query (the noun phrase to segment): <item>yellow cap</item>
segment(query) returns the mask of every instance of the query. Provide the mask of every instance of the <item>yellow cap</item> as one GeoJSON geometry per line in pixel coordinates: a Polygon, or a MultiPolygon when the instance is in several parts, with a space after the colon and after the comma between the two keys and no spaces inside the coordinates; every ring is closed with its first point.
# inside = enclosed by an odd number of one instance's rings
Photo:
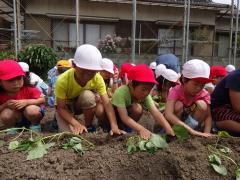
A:
{"type": "Polygon", "coordinates": [[[67,68],[71,68],[71,65],[69,61],[67,60],[60,60],[56,63],[58,64],[56,65],[58,68],[63,67],[67,68]]]}

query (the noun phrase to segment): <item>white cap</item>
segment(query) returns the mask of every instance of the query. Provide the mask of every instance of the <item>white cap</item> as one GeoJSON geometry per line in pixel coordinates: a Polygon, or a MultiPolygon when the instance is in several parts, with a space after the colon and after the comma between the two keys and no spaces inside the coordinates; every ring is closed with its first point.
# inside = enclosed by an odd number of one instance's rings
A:
{"type": "Polygon", "coordinates": [[[113,71],[114,66],[112,61],[111,60],[107,58],[103,58],[101,61],[101,65],[102,69],[111,73],[112,74],[114,74],[114,69],[113,71]]]}
{"type": "Polygon", "coordinates": [[[180,77],[180,74],[177,73],[171,69],[167,69],[165,65],[161,64],[160,64],[156,67],[155,74],[157,79],[160,76],[162,76],[169,81],[173,82],[177,82],[180,77]]]}
{"type": "Polygon", "coordinates": [[[101,63],[102,57],[101,53],[100,52],[95,46],[87,44],[85,44],[80,46],[79,46],[76,51],[74,56],[74,60],[73,61],[76,66],[84,69],[93,70],[102,70],[100,63],[101,63]]]}
{"type": "Polygon", "coordinates": [[[151,62],[149,66],[151,70],[152,69],[156,69],[157,64],[156,64],[155,60],[154,62],[151,62]]]}
{"type": "Polygon", "coordinates": [[[29,72],[29,65],[27,63],[23,62],[18,62],[18,63],[21,67],[24,72],[29,72]]]}
{"type": "Polygon", "coordinates": [[[213,80],[209,79],[210,71],[210,67],[207,63],[202,60],[197,59],[193,59],[186,62],[183,66],[183,68],[182,73],[185,78],[193,79],[201,81],[207,83],[212,81],[213,80]]]}
{"type": "Polygon", "coordinates": [[[235,70],[235,66],[230,64],[225,67],[227,72],[229,73],[235,70]]]}

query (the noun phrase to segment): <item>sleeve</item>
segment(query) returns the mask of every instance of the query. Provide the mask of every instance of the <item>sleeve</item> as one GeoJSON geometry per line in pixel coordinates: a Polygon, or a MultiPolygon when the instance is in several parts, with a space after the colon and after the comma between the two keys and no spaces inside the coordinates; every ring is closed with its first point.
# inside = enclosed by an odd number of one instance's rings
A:
{"type": "Polygon", "coordinates": [[[238,72],[237,72],[233,74],[228,77],[226,78],[228,78],[225,85],[225,88],[228,88],[235,91],[240,92],[240,73],[238,72]]]}
{"type": "Polygon", "coordinates": [[[206,104],[210,105],[211,103],[211,99],[209,94],[204,88],[203,90],[202,101],[203,99],[206,103],[206,104]]]}
{"type": "Polygon", "coordinates": [[[106,86],[104,81],[101,75],[99,74],[97,74],[95,82],[96,82],[96,88],[97,92],[100,96],[103,95],[107,94],[106,86]]]}
{"type": "Polygon", "coordinates": [[[59,77],[56,82],[55,87],[55,88],[54,92],[56,97],[62,99],[66,99],[67,95],[67,90],[68,82],[69,81],[65,80],[65,76],[59,76],[59,77]]]}
{"type": "Polygon", "coordinates": [[[144,106],[148,109],[150,109],[154,104],[153,100],[151,96],[152,95],[148,95],[145,100],[144,102],[144,106]]]}
{"type": "Polygon", "coordinates": [[[169,90],[169,92],[167,100],[178,100],[179,96],[178,95],[177,89],[175,88],[173,88],[169,90]]]}
{"type": "Polygon", "coordinates": [[[125,99],[124,94],[119,87],[114,93],[112,97],[112,104],[117,107],[126,107],[126,103],[125,99]]]}

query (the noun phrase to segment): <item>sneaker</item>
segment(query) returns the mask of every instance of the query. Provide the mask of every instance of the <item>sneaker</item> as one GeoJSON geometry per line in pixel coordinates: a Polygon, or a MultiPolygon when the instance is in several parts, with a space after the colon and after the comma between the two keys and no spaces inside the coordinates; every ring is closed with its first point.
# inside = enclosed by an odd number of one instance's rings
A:
{"type": "Polygon", "coordinates": [[[35,125],[30,125],[29,129],[36,132],[41,132],[41,125],[39,124],[35,125]]]}

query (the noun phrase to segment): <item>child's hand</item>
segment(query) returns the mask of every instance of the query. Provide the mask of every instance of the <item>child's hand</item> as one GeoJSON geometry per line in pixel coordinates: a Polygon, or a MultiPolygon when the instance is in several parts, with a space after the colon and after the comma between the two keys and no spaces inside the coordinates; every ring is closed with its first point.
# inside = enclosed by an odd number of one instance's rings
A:
{"type": "Polygon", "coordinates": [[[73,125],[70,125],[70,127],[71,131],[75,134],[82,134],[84,132],[88,132],[86,127],[78,122],[76,121],[77,122],[73,125]]]}
{"type": "Polygon", "coordinates": [[[27,100],[13,100],[13,103],[16,110],[19,110],[27,106],[28,105],[27,100]]]}
{"type": "Polygon", "coordinates": [[[116,128],[112,128],[110,132],[110,134],[111,136],[115,134],[116,135],[121,135],[124,134],[122,135],[126,134],[126,132],[122,130],[120,130],[117,126],[116,128]]]}
{"type": "Polygon", "coordinates": [[[148,130],[144,128],[142,128],[139,132],[140,137],[146,140],[148,140],[150,137],[151,136],[151,132],[148,130]]]}
{"type": "Polygon", "coordinates": [[[208,137],[212,137],[213,135],[210,133],[204,133],[197,131],[194,130],[190,132],[192,135],[203,137],[208,138],[208,137]]]}
{"type": "Polygon", "coordinates": [[[166,134],[173,136],[175,136],[175,134],[172,128],[171,127],[167,129],[166,130],[166,134]]]}

